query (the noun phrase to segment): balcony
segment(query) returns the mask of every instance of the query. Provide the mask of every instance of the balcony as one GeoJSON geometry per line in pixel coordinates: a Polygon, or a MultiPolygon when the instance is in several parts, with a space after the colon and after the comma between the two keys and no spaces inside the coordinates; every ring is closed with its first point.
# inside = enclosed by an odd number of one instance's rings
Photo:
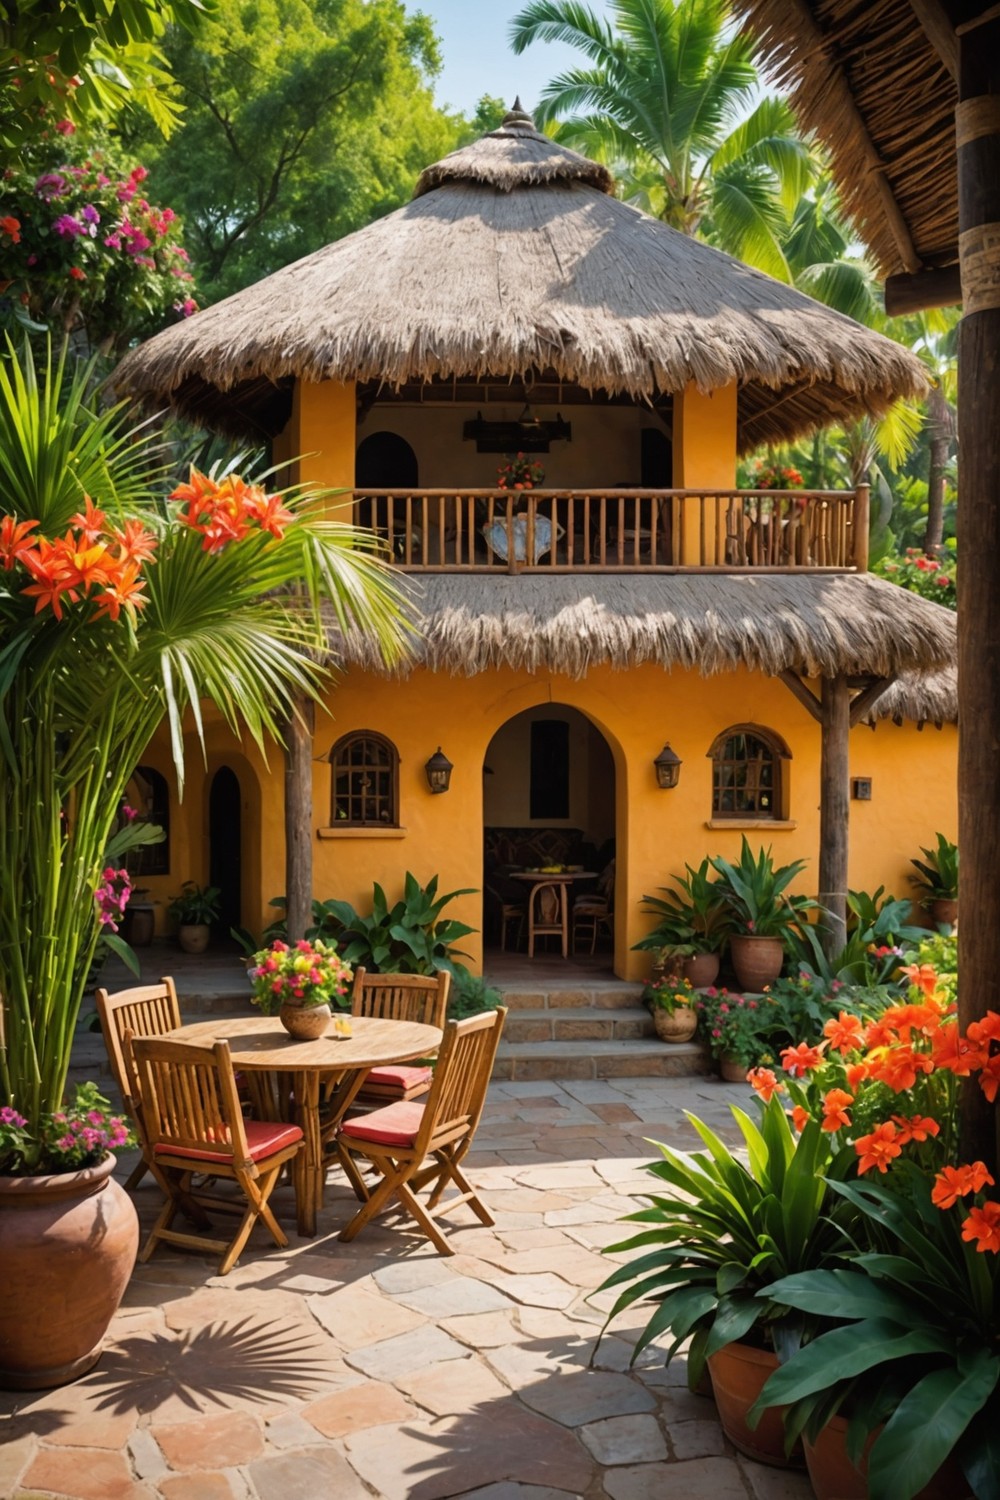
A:
{"type": "Polygon", "coordinates": [[[353,494],[355,524],[374,528],[387,542],[396,565],[404,570],[490,573],[603,572],[867,572],[868,538],[868,488],[851,491],[702,491],[632,488],[587,491],[470,489],[466,490],[386,490],[353,494]]]}

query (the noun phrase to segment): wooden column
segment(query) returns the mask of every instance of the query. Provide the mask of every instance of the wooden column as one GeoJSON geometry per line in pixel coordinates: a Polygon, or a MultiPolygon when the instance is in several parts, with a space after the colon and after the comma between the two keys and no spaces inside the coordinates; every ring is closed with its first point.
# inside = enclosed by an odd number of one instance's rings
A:
{"type": "Polygon", "coordinates": [[[312,757],[314,713],[312,702],[300,698],[296,711],[287,722],[285,730],[285,884],[287,925],[290,942],[301,939],[311,924],[313,865],[312,757]]]}
{"type": "Polygon", "coordinates": [[[823,947],[829,958],[840,952],[846,941],[846,898],[848,885],[849,811],[849,771],[850,691],[847,678],[842,674],[834,678],[822,678],[821,684],[820,852],[819,859],[819,900],[828,913],[822,919],[824,931],[823,947]]]}
{"type": "MultiPolygon", "coordinates": [[[[958,616],[959,718],[960,963],[959,1018],[962,1027],[995,1005],[996,987],[1000,966],[1000,661],[1000,258],[1000,17],[959,30],[959,104],[956,114],[959,203],[959,244],[964,311],[959,338],[960,399],[958,405],[959,478],[958,538],[962,569],[958,616]]],[[[984,1160],[995,1174],[998,1157],[996,1112],[974,1082],[963,1088],[960,1118],[960,1160],[984,1160]]]]}

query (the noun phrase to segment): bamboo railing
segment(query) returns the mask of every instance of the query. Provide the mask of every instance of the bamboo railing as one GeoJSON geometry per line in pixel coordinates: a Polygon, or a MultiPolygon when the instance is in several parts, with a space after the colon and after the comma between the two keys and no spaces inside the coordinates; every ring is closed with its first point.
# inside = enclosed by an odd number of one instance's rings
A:
{"type": "Polygon", "coordinates": [[[868,491],[701,491],[634,488],[584,491],[469,489],[355,491],[355,524],[373,528],[386,542],[396,565],[407,570],[486,572],[694,571],[755,572],[867,571],[868,544],[868,491]]]}

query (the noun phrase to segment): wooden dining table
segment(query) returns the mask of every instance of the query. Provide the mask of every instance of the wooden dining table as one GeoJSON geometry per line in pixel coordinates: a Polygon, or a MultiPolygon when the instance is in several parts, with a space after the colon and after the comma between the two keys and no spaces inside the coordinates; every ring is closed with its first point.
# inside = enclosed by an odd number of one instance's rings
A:
{"type": "Polygon", "coordinates": [[[513,879],[531,883],[528,899],[529,923],[529,957],[534,957],[534,940],[537,935],[555,935],[561,938],[562,957],[567,959],[569,951],[569,889],[573,882],[598,878],[596,871],[581,870],[548,872],[538,870],[511,872],[513,879]],[[537,898],[538,917],[534,916],[537,898]]]}
{"type": "Polygon", "coordinates": [[[304,1042],[290,1037],[276,1016],[222,1017],[187,1024],[169,1033],[169,1040],[209,1045],[222,1040],[228,1042],[234,1067],[245,1075],[254,1110],[261,1118],[286,1119],[293,1100],[294,1122],[301,1127],[306,1145],[293,1161],[293,1179],[299,1235],[315,1236],[326,1167],[322,1140],[342,1119],[372,1067],[405,1062],[436,1054],[444,1035],[439,1028],[421,1023],[352,1016],[352,1036],[345,1038],[327,1034],[304,1042]]]}

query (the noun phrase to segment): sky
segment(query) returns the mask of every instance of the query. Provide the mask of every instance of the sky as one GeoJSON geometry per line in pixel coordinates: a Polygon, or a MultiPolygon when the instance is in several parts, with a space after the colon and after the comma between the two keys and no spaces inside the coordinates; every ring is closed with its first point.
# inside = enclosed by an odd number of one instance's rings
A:
{"type": "MultiPolygon", "coordinates": [[[[443,67],[434,87],[438,104],[471,114],[484,93],[503,98],[510,104],[519,93],[524,107],[532,110],[545,83],[567,67],[581,64],[583,55],[559,44],[535,42],[519,58],[510,50],[507,39],[510,21],[523,7],[526,0],[409,0],[408,9],[422,11],[432,18],[441,43],[443,67]]],[[[600,14],[607,13],[608,0],[588,0],[591,9],[600,14]]]]}

